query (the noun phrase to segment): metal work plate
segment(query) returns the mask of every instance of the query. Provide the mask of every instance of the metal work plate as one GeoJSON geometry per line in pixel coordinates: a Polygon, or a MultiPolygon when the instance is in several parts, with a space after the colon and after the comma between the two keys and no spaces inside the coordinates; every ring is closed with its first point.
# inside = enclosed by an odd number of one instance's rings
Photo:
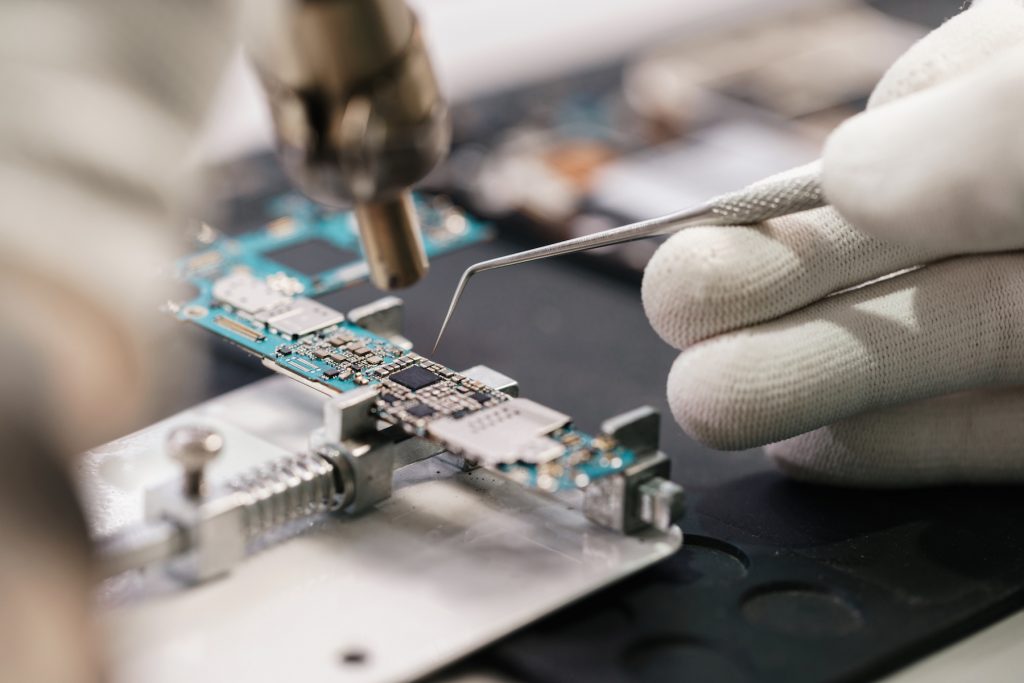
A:
{"type": "MultiPolygon", "coordinates": [[[[680,546],[680,532],[625,537],[586,523],[574,503],[532,492],[482,469],[465,474],[434,458],[408,467],[397,473],[393,497],[362,517],[321,517],[252,556],[225,578],[195,588],[180,587],[155,570],[112,578],[99,589],[113,681],[154,683],[187,681],[397,681],[419,677],[463,656],[564,605],[668,556],[680,546]]],[[[228,446],[208,474],[214,481],[304,447],[307,433],[320,422],[322,396],[288,379],[274,377],[224,395],[87,454],[82,465],[82,487],[94,530],[100,534],[141,518],[143,489],[178,474],[161,451],[162,437],[172,425],[200,421],[222,430],[228,446]]]]}

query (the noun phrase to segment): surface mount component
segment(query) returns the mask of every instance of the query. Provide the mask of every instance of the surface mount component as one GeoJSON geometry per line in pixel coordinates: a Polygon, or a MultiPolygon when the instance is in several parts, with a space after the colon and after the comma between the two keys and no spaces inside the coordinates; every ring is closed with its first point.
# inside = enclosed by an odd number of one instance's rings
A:
{"type": "Polygon", "coordinates": [[[413,392],[432,385],[442,380],[442,377],[419,365],[414,365],[389,376],[390,381],[394,382],[413,392]]]}
{"type": "Polygon", "coordinates": [[[240,312],[254,315],[261,311],[272,309],[288,301],[287,297],[274,290],[265,280],[256,277],[246,270],[240,269],[213,281],[212,287],[212,299],[218,303],[228,306],[240,312]]]}
{"type": "Polygon", "coordinates": [[[337,325],[344,320],[344,315],[337,311],[310,299],[303,297],[296,297],[277,307],[266,312],[266,323],[281,334],[293,339],[312,334],[320,330],[337,325]]]}
{"type": "Polygon", "coordinates": [[[485,465],[510,464],[519,461],[530,463],[544,463],[559,457],[565,450],[562,443],[547,436],[569,422],[569,416],[524,398],[515,398],[459,419],[447,418],[431,422],[427,432],[454,452],[485,465]]]}

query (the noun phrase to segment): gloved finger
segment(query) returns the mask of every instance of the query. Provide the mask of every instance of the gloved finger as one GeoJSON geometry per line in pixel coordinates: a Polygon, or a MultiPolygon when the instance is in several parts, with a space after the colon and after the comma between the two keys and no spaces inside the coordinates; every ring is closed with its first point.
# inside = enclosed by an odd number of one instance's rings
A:
{"type": "Polygon", "coordinates": [[[807,481],[847,486],[880,487],[902,487],[956,483],[1024,483],[1024,460],[1021,453],[1024,433],[1024,387],[956,393],[855,416],[814,431],[766,446],[765,451],[786,474],[807,481]]]}
{"type": "Polygon", "coordinates": [[[855,230],[833,209],[824,208],[768,221],[758,226],[698,227],[680,231],[658,249],[645,270],[642,289],[643,304],[652,326],[668,344],[680,349],[718,334],[779,317],[843,289],[910,267],[950,255],[924,245],[916,248],[890,244],[855,230]]]}
{"type": "Polygon", "coordinates": [[[858,229],[885,240],[910,244],[932,244],[951,252],[972,253],[1015,248],[1024,229],[1024,136],[1020,135],[1020,123],[1024,113],[1024,46],[1001,56],[969,75],[877,108],[849,120],[832,134],[823,153],[823,188],[831,204],[858,229]]]}
{"type": "Polygon", "coordinates": [[[1024,383],[1024,253],[955,258],[823,300],[776,320],[709,339],[684,350],[673,365],[668,382],[668,399],[677,420],[692,437],[716,448],[741,449],[782,440],[869,410],[968,389],[1024,383]]]}
{"type": "Polygon", "coordinates": [[[925,36],[904,53],[886,72],[873,91],[868,103],[868,110],[970,73],[979,67],[988,64],[993,58],[1016,48],[1024,41],[1024,0],[974,0],[968,8],[925,36]]]}

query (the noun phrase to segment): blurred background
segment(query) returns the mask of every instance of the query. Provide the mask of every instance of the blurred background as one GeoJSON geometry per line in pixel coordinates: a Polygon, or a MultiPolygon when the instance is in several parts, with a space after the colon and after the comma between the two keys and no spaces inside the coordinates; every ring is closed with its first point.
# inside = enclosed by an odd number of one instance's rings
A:
{"type": "MultiPolygon", "coordinates": [[[[446,194],[480,217],[497,221],[503,236],[526,241],[549,242],[668,212],[814,158],[825,136],[838,122],[862,109],[873,86],[890,63],[923,34],[959,9],[962,0],[687,0],[586,1],[420,0],[412,3],[419,14],[442,86],[454,107],[454,145],[448,160],[424,184],[424,190],[446,194]]],[[[255,76],[239,52],[230,69],[195,155],[202,164],[217,168],[207,184],[207,200],[218,224],[237,229],[251,224],[223,204],[282,188],[271,164],[258,163],[273,145],[269,116],[255,76]],[[228,168],[222,165],[240,159],[257,163],[228,168]]],[[[643,241],[602,254],[603,265],[638,274],[657,244],[643,241]]]]}

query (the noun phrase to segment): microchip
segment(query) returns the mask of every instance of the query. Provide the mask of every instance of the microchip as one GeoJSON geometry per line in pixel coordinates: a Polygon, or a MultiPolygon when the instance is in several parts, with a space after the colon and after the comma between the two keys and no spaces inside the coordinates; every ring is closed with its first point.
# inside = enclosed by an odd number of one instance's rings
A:
{"type": "Polygon", "coordinates": [[[492,396],[482,392],[476,392],[471,395],[472,399],[481,404],[483,404],[492,399],[492,396]]]}
{"type": "Polygon", "coordinates": [[[333,378],[338,376],[342,372],[337,369],[330,369],[323,372],[323,376],[326,378],[333,378]]]}
{"type": "Polygon", "coordinates": [[[356,252],[340,248],[322,239],[310,239],[297,244],[281,248],[264,254],[267,257],[293,270],[308,276],[313,276],[362,259],[356,252]]]}
{"type": "Polygon", "coordinates": [[[380,399],[389,404],[393,404],[400,399],[396,396],[389,393],[384,393],[380,395],[380,399]]]}
{"type": "Polygon", "coordinates": [[[292,353],[292,348],[287,345],[279,345],[276,349],[276,353],[283,356],[288,355],[292,353]]]}
{"type": "Polygon", "coordinates": [[[414,392],[441,381],[441,377],[434,373],[417,365],[413,365],[408,368],[400,371],[391,375],[388,379],[414,392]]]}
{"type": "Polygon", "coordinates": [[[435,411],[427,405],[420,403],[418,403],[406,408],[406,412],[417,417],[427,417],[434,414],[435,411]]]}

